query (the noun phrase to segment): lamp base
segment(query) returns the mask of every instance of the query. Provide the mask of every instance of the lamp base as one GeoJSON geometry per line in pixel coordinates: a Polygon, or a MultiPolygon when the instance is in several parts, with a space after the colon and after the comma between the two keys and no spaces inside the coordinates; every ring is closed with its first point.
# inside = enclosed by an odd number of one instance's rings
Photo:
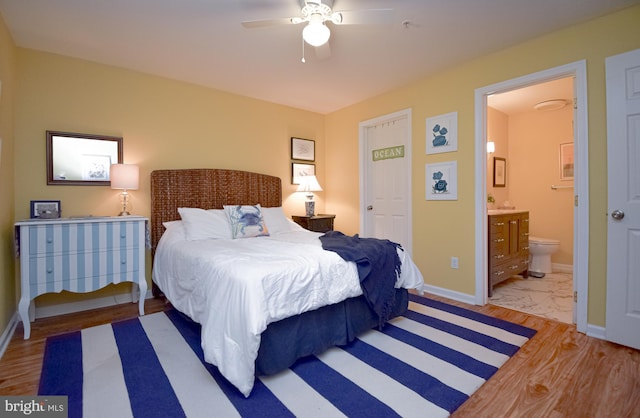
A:
{"type": "Polygon", "coordinates": [[[122,212],[121,212],[117,215],[120,216],[128,216],[132,215],[128,212],[124,211],[122,212]]]}
{"type": "Polygon", "coordinates": [[[313,217],[315,214],[315,201],[306,201],[305,204],[306,216],[311,217],[313,217]]]}

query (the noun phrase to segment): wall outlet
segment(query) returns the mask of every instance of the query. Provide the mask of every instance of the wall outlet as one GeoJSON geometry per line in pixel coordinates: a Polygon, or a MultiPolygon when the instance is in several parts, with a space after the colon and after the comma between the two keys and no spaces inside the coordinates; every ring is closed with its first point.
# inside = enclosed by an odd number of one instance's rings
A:
{"type": "Polygon", "coordinates": [[[458,269],[459,265],[459,262],[458,257],[451,257],[451,268],[454,269],[458,269]]]}

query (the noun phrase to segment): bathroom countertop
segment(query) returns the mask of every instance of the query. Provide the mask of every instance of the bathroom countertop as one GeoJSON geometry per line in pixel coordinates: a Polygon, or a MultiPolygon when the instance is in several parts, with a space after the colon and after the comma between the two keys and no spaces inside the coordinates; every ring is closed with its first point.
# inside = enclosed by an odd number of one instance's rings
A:
{"type": "Polygon", "coordinates": [[[489,216],[490,215],[495,215],[510,214],[528,212],[527,210],[517,209],[490,209],[487,211],[489,216]]]}

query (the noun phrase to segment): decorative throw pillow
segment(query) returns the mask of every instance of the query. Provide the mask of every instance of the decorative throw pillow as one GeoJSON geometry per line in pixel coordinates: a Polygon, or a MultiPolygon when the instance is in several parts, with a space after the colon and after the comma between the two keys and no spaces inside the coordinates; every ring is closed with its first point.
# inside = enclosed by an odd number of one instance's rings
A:
{"type": "Polygon", "coordinates": [[[224,209],[227,214],[231,226],[232,238],[243,238],[263,236],[269,236],[269,231],[264,221],[261,210],[261,206],[259,205],[225,205],[224,209]]]}
{"type": "Polygon", "coordinates": [[[213,209],[207,210],[196,208],[178,208],[178,211],[184,223],[186,238],[188,240],[217,239],[232,239],[231,231],[227,216],[222,209],[213,209]]]}

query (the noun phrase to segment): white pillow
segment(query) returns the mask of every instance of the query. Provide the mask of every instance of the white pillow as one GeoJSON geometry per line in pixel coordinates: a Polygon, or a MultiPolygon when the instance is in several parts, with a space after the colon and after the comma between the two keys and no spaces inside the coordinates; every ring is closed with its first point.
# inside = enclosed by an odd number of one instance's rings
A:
{"type": "Polygon", "coordinates": [[[178,208],[178,211],[184,223],[186,238],[188,240],[217,239],[232,239],[230,224],[225,213],[222,209],[213,209],[207,210],[196,208],[178,208]]]}
{"type": "Polygon", "coordinates": [[[166,232],[163,233],[163,237],[168,234],[170,234],[173,236],[181,237],[183,241],[186,239],[186,235],[184,226],[184,222],[179,220],[172,221],[162,222],[166,232]]]}
{"type": "Polygon", "coordinates": [[[264,236],[269,236],[269,230],[266,225],[262,215],[261,206],[259,205],[225,205],[223,206],[228,218],[231,228],[232,238],[244,238],[264,236]]]}
{"type": "Polygon", "coordinates": [[[261,209],[264,221],[269,230],[270,234],[276,234],[285,232],[289,232],[298,229],[294,227],[298,225],[287,218],[284,213],[282,207],[262,207],[261,209]]]}

